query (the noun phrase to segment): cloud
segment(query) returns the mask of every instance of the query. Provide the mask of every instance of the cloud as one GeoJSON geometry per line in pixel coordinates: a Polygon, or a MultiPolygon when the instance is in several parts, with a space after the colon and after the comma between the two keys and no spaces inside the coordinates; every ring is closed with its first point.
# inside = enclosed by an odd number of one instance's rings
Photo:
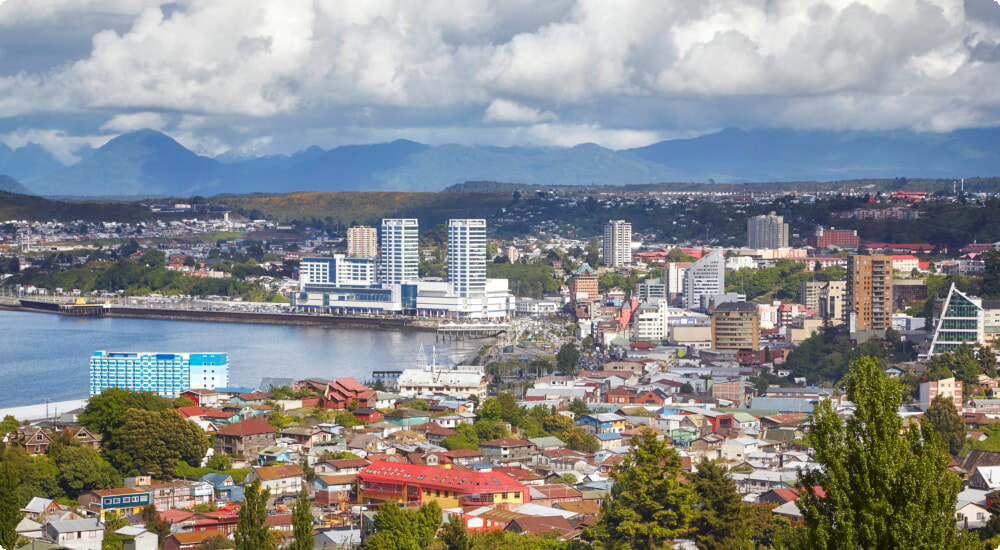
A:
{"type": "Polygon", "coordinates": [[[502,99],[495,99],[490,104],[486,110],[484,117],[484,121],[491,122],[502,122],[523,123],[532,124],[542,122],[554,121],[558,118],[554,113],[547,111],[541,111],[537,109],[522,106],[516,103],[502,99]]]}
{"type": "Polygon", "coordinates": [[[133,113],[116,115],[111,119],[101,126],[101,130],[105,131],[128,132],[148,128],[156,130],[163,130],[168,124],[167,117],[160,113],[148,112],[133,113]]]}
{"type": "Polygon", "coordinates": [[[538,144],[570,144],[575,138],[611,146],[736,126],[787,126],[800,128],[936,130],[1000,124],[1000,5],[994,0],[616,0],[471,0],[344,2],[332,0],[275,3],[262,0],[184,0],[168,5],[156,0],[6,0],[0,14],[0,120],[0,127],[25,117],[46,118],[56,135],[91,135],[155,126],[207,151],[236,150],[285,151],[305,138],[324,138],[323,147],[345,138],[368,139],[421,136],[428,142],[502,143],[519,138],[538,144]],[[78,122],[59,128],[59,119],[78,122]]]}

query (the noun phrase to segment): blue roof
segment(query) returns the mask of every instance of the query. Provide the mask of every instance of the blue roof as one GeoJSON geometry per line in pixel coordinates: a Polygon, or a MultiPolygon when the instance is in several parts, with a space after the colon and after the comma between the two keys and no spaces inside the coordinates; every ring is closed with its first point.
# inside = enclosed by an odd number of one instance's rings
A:
{"type": "Polygon", "coordinates": [[[253,393],[259,391],[254,388],[250,388],[228,387],[224,387],[222,388],[215,388],[214,391],[226,393],[253,393]]]}
{"type": "Polygon", "coordinates": [[[602,433],[594,435],[596,438],[603,441],[607,441],[612,440],[621,439],[620,434],[614,433],[602,433]]]}

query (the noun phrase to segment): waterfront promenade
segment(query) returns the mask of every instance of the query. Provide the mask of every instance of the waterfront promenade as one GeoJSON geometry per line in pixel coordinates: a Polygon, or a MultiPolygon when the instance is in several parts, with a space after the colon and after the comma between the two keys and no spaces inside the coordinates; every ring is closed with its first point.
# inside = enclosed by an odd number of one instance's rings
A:
{"type": "Polygon", "coordinates": [[[5,408],[0,408],[0,419],[10,415],[14,416],[18,421],[37,421],[47,419],[58,419],[61,414],[86,406],[87,399],[77,399],[73,400],[44,403],[24,406],[5,408]]]}

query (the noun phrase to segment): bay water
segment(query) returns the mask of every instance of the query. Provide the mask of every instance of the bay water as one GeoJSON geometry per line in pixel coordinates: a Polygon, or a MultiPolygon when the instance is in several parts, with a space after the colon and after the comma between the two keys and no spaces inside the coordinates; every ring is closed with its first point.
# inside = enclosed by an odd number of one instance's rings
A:
{"type": "Polygon", "coordinates": [[[363,382],[369,380],[373,371],[416,368],[421,347],[429,357],[436,350],[438,363],[457,362],[477,348],[470,341],[437,343],[434,332],[286,325],[268,325],[124,318],[84,318],[45,313],[0,310],[0,409],[57,401],[83,399],[89,396],[89,359],[94,351],[183,353],[228,352],[230,368],[230,386],[257,388],[264,377],[279,377],[295,379],[353,377],[363,382]]]}

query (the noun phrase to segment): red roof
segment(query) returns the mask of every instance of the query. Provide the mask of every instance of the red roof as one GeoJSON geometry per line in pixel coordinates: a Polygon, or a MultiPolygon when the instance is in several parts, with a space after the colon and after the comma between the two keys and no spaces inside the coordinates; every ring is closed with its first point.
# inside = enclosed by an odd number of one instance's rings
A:
{"type": "Polygon", "coordinates": [[[180,414],[187,418],[199,416],[204,414],[204,410],[197,406],[184,406],[176,409],[180,414]]]}
{"type": "MultiPolygon", "coordinates": [[[[526,492],[528,488],[505,474],[498,472],[476,472],[384,461],[376,461],[360,472],[359,477],[362,482],[374,481],[378,482],[411,484],[426,488],[438,489],[468,494],[475,493],[490,493],[512,491],[526,492]]],[[[526,502],[529,496],[525,494],[526,502]]]]}
{"type": "Polygon", "coordinates": [[[356,379],[349,377],[345,378],[339,378],[333,381],[334,383],[339,385],[345,389],[354,392],[363,392],[369,390],[368,387],[360,383],[356,379]]]}
{"type": "Polygon", "coordinates": [[[256,418],[252,418],[228,425],[218,431],[220,435],[240,436],[240,437],[265,433],[275,433],[278,431],[266,421],[256,418]]]}

